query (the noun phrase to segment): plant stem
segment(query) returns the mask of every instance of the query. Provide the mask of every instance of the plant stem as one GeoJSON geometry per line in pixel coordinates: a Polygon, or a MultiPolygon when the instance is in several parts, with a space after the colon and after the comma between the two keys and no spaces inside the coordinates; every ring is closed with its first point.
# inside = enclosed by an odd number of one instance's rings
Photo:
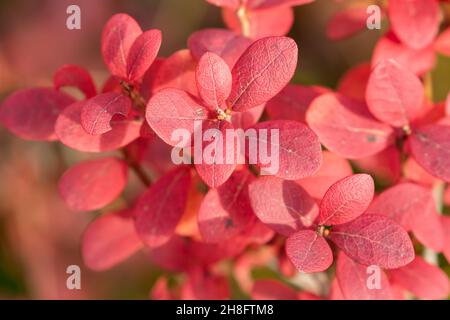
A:
{"type": "Polygon", "coordinates": [[[152,184],[151,180],[147,175],[140,165],[133,160],[129,155],[129,154],[125,148],[124,147],[121,151],[124,157],[124,160],[128,163],[129,167],[133,170],[136,175],[144,185],[148,187],[152,184]]]}
{"type": "MultiPolygon", "coordinates": [[[[433,197],[435,201],[435,203],[436,209],[439,214],[443,214],[444,204],[444,194],[446,185],[444,181],[439,181],[434,184],[433,189],[433,197]]],[[[438,265],[438,254],[434,251],[426,247],[423,253],[423,256],[426,261],[434,265],[438,265]]]]}
{"type": "Polygon", "coordinates": [[[246,37],[249,37],[250,35],[250,22],[248,18],[247,13],[245,6],[246,5],[241,5],[237,12],[237,15],[239,19],[241,25],[242,35],[246,37]]]}

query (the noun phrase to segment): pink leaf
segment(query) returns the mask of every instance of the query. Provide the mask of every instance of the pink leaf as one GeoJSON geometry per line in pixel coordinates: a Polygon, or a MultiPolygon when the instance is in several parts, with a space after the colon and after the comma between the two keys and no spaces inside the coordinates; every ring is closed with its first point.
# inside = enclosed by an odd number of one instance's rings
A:
{"type": "Polygon", "coordinates": [[[135,222],[137,233],[145,244],[151,248],[160,246],[167,242],[173,234],[177,225],[183,214],[186,206],[188,193],[191,179],[189,167],[182,166],[173,170],[161,178],[148,189],[140,198],[135,208],[136,219],[135,222]]]}
{"type": "Polygon", "coordinates": [[[418,298],[432,300],[448,298],[447,297],[450,291],[449,286],[449,281],[446,274],[441,269],[426,262],[420,256],[416,256],[416,258],[409,264],[399,269],[389,271],[392,282],[404,288],[412,293],[418,298]]]}
{"type": "Polygon", "coordinates": [[[228,181],[216,189],[210,189],[206,195],[202,203],[198,213],[198,224],[202,239],[206,242],[218,243],[227,240],[244,231],[254,219],[254,214],[250,204],[248,189],[248,185],[254,178],[251,173],[246,170],[244,171],[237,171],[232,175],[228,181]]]}
{"type": "Polygon", "coordinates": [[[140,79],[151,65],[155,59],[157,55],[161,45],[161,31],[156,29],[152,30],[148,30],[137,37],[135,41],[132,45],[129,51],[127,58],[127,80],[133,82],[140,79]]]}
{"type": "Polygon", "coordinates": [[[125,161],[112,157],[85,161],[75,165],[64,173],[59,182],[59,190],[65,202],[71,209],[79,211],[86,211],[99,209],[112,202],[124,189],[128,179],[128,167],[125,161]]]}
{"type": "Polygon", "coordinates": [[[125,117],[127,117],[131,109],[131,100],[127,97],[119,93],[109,92],[111,93],[104,93],[96,96],[86,101],[83,106],[81,112],[81,124],[86,131],[88,133],[92,135],[100,135],[108,132],[112,130],[111,121],[113,117],[119,115],[125,117]]]}
{"type": "Polygon", "coordinates": [[[227,63],[230,68],[232,68],[237,60],[252,42],[251,40],[226,29],[204,29],[192,33],[188,40],[188,47],[195,59],[200,60],[201,56],[207,52],[211,52],[218,55],[227,63]]]}
{"type": "Polygon", "coordinates": [[[240,0],[205,0],[208,2],[216,6],[220,7],[224,7],[232,9],[237,9],[240,5],[240,0]]]}
{"type": "Polygon", "coordinates": [[[294,40],[286,37],[267,37],[253,43],[243,54],[236,63],[232,71],[233,81],[231,93],[228,99],[229,105],[236,111],[244,111],[268,101],[283,89],[291,79],[296,69],[298,48],[294,40]],[[270,82],[270,86],[266,85],[270,82]]]}
{"type": "Polygon", "coordinates": [[[230,295],[230,290],[228,281],[226,277],[219,275],[212,274],[206,270],[198,267],[188,272],[188,277],[181,290],[181,299],[186,300],[221,300],[228,299],[230,295]]]}
{"type": "Polygon", "coordinates": [[[104,61],[112,74],[118,77],[126,79],[128,74],[127,71],[127,61],[130,50],[134,42],[143,33],[137,22],[131,17],[125,14],[116,14],[110,18],[104,28],[102,34],[102,40],[101,49],[104,61]]]}
{"type": "Polygon", "coordinates": [[[292,7],[287,6],[258,10],[249,9],[244,12],[246,23],[242,24],[237,11],[226,8],[222,9],[222,15],[224,22],[228,28],[239,34],[241,34],[252,39],[260,39],[271,36],[283,36],[287,34],[291,28],[294,22],[294,13],[292,7]],[[278,18],[282,15],[283,19],[278,18]]]}
{"type": "Polygon", "coordinates": [[[389,0],[388,12],[390,21],[393,30],[402,42],[408,46],[415,49],[420,49],[425,47],[433,41],[438,32],[439,26],[439,18],[440,12],[439,5],[437,0],[389,0]]]}
{"type": "Polygon", "coordinates": [[[328,189],[336,182],[352,174],[353,172],[349,161],[334,154],[328,151],[323,151],[323,163],[319,170],[312,176],[307,178],[301,179],[297,181],[314,199],[321,200],[328,189]]]}
{"type": "Polygon", "coordinates": [[[196,72],[196,78],[199,95],[211,110],[224,109],[225,107],[224,102],[230,93],[232,80],[230,71],[226,63],[218,55],[208,52],[203,55],[199,61],[196,72]]]}
{"type": "Polygon", "coordinates": [[[278,281],[271,279],[262,279],[260,280],[256,280],[252,288],[251,294],[251,298],[255,300],[297,300],[297,295],[296,291],[292,288],[278,281]]]}
{"type": "Polygon", "coordinates": [[[363,214],[370,204],[374,195],[374,182],[370,175],[364,174],[356,174],[347,177],[333,184],[325,194],[321,202],[318,221],[319,224],[328,226],[342,224],[346,223],[353,220],[363,214]]]}
{"type": "Polygon", "coordinates": [[[371,68],[370,63],[363,63],[353,67],[346,72],[342,77],[339,82],[337,91],[343,95],[350,98],[361,101],[361,102],[365,102],[366,89],[370,74],[371,74],[371,68]]]}
{"type": "Polygon", "coordinates": [[[342,157],[353,159],[361,158],[376,154],[390,145],[394,139],[394,133],[391,127],[375,120],[371,115],[364,104],[355,100],[352,100],[338,94],[329,93],[316,98],[310,106],[307,112],[306,117],[307,122],[311,128],[319,137],[320,142],[331,151],[342,157]]]}
{"type": "Polygon", "coordinates": [[[410,122],[418,118],[423,110],[424,96],[424,90],[421,81],[410,71],[393,60],[383,60],[376,66],[372,72],[367,86],[366,99],[369,109],[374,116],[380,120],[393,126],[398,127],[408,126],[410,122]]]}
{"type": "Polygon", "coordinates": [[[102,270],[106,270],[114,266],[128,258],[142,247],[142,243],[136,233],[133,219],[129,211],[121,211],[103,215],[92,222],[88,227],[84,233],[82,241],[82,254],[84,262],[90,269],[98,271],[102,270]]]}
{"type": "Polygon", "coordinates": [[[286,242],[286,251],[287,255],[299,272],[311,273],[314,272],[320,272],[329,268],[333,261],[333,257],[331,249],[325,239],[312,230],[303,230],[289,236],[286,242]]]}
{"type": "Polygon", "coordinates": [[[262,176],[249,185],[249,194],[252,207],[258,218],[265,224],[277,232],[284,235],[288,235],[313,225],[314,221],[318,214],[318,207],[314,201],[297,183],[270,176],[262,176]]]}
{"type": "Polygon", "coordinates": [[[305,86],[288,84],[280,93],[266,103],[266,110],[269,116],[273,120],[293,120],[305,123],[305,117],[307,109],[313,100],[321,94],[326,92],[327,89],[315,86],[305,86]]]}
{"type": "Polygon", "coordinates": [[[379,267],[389,269],[398,268],[407,264],[413,260],[414,256],[414,250],[410,239],[406,231],[399,225],[392,220],[384,216],[365,214],[346,224],[335,226],[331,232],[330,239],[351,258],[361,264],[368,265],[378,265],[379,267]]]}
{"type": "Polygon", "coordinates": [[[113,150],[124,146],[128,144],[139,137],[142,122],[129,120],[116,122],[111,122],[112,130],[102,135],[91,135],[85,131],[81,125],[81,110],[85,102],[81,101],[72,104],[63,111],[58,118],[55,125],[55,132],[58,138],[64,145],[83,152],[100,152],[113,150]]]}
{"type": "Polygon", "coordinates": [[[55,123],[58,116],[63,109],[72,103],[74,99],[64,93],[48,88],[33,88],[19,90],[6,98],[0,106],[0,120],[2,124],[14,134],[24,139],[31,140],[56,140],[54,130],[55,123]]]}
{"type": "Polygon", "coordinates": [[[372,269],[373,271],[367,266],[359,264],[345,255],[343,252],[340,252],[338,257],[336,269],[336,277],[339,283],[339,286],[343,295],[346,300],[392,300],[393,296],[390,287],[389,281],[385,273],[380,269],[372,269]],[[377,279],[379,276],[379,282],[370,279],[377,279]],[[379,274],[373,273],[374,272],[379,272],[379,274]]]}
{"type": "Polygon", "coordinates": [[[447,28],[438,36],[434,44],[434,47],[436,51],[446,56],[450,56],[450,28],[447,28]]]}
{"type": "Polygon", "coordinates": [[[409,141],[412,155],[419,164],[421,166],[429,173],[436,177],[444,180],[450,183],[450,126],[442,125],[430,125],[428,126],[422,127],[414,131],[409,141]]]}
{"type": "Polygon", "coordinates": [[[79,89],[85,96],[88,99],[96,95],[96,89],[93,81],[91,76],[88,71],[83,68],[79,66],[75,65],[66,64],[59,68],[55,73],[53,79],[55,89],[58,90],[63,87],[74,87],[79,89]]]}
{"type": "Polygon", "coordinates": [[[281,6],[297,6],[307,4],[312,2],[315,0],[248,0],[246,5],[250,8],[256,9],[269,8],[281,6]]]}
{"type": "Polygon", "coordinates": [[[366,12],[367,8],[365,7],[354,7],[345,9],[334,14],[328,23],[326,31],[327,37],[332,40],[341,40],[351,36],[358,32],[366,29],[366,21],[368,16],[366,12]]]}
{"type": "Polygon", "coordinates": [[[263,105],[259,106],[256,107],[243,112],[232,112],[231,117],[231,122],[236,129],[246,129],[254,125],[258,122],[262,115],[264,111],[265,107],[264,103],[263,105]]]}
{"type": "Polygon", "coordinates": [[[189,51],[189,50],[178,50],[162,62],[156,73],[153,83],[153,92],[155,93],[166,88],[178,89],[183,90],[195,96],[198,96],[197,88],[195,78],[196,62],[189,51]]]}
{"type": "Polygon", "coordinates": [[[372,58],[372,66],[376,66],[381,61],[387,59],[392,59],[396,61],[400,64],[406,67],[414,73],[418,75],[423,75],[432,69],[434,66],[436,59],[433,46],[430,45],[422,49],[415,49],[409,48],[400,42],[393,33],[389,33],[379,40],[374,50],[372,58]]]}
{"type": "Polygon", "coordinates": [[[247,135],[250,158],[251,161],[252,155],[258,154],[257,163],[266,174],[273,174],[284,179],[291,180],[295,180],[311,176],[319,169],[322,163],[322,153],[320,144],[317,137],[312,130],[305,125],[299,122],[286,120],[273,120],[259,123],[252,127],[256,132],[257,138],[252,134],[247,135]],[[270,161],[263,159],[261,150],[265,150],[267,156],[271,157],[270,161]],[[256,146],[258,146],[258,152],[256,152],[256,146]],[[278,134],[278,141],[275,140],[278,134]]]}
{"type": "MultiPolygon", "coordinates": [[[[202,127],[202,149],[197,151],[194,145],[194,161],[197,172],[204,182],[211,188],[216,188],[226,182],[236,167],[237,163],[239,144],[238,138],[231,124],[226,121],[204,121],[202,127]]],[[[195,132],[194,136],[198,135],[201,132],[195,132]]]]}
{"type": "Polygon", "coordinates": [[[158,136],[168,144],[174,146],[185,147],[190,143],[179,144],[178,138],[172,136],[177,129],[184,129],[193,134],[195,127],[195,121],[199,121],[207,119],[207,110],[197,102],[187,93],[178,89],[167,88],[160,91],[151,98],[147,104],[146,113],[146,119],[151,128],[156,132],[158,136]]]}

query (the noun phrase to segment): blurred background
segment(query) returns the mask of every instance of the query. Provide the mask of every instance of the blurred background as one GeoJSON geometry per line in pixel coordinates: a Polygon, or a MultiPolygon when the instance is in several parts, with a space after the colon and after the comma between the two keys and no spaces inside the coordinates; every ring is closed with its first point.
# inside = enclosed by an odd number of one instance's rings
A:
{"type": "MultiPolygon", "coordinates": [[[[57,188],[58,177],[69,165],[91,156],[71,150],[57,143],[29,142],[19,139],[0,127],[0,298],[56,299],[61,298],[129,298],[146,299],[153,284],[160,271],[149,264],[144,253],[139,253],[119,266],[105,272],[93,272],[84,267],[80,255],[80,238],[85,227],[98,213],[71,213],[59,199],[57,188]],[[82,274],[82,290],[66,290],[66,267],[73,264],[80,265],[82,274]]],[[[50,86],[54,71],[64,63],[78,64],[90,70],[98,86],[109,76],[100,54],[100,38],[102,27],[110,16],[119,12],[128,13],[138,21],[143,29],[157,28],[163,31],[163,42],[160,54],[165,56],[185,47],[187,39],[192,32],[204,28],[224,28],[220,9],[200,0],[57,0],[0,0],[0,102],[15,89],[36,86],[50,86]],[[66,30],[67,13],[66,9],[71,3],[81,7],[81,30],[66,30]]],[[[371,52],[382,31],[365,31],[347,40],[334,43],[325,37],[326,20],[344,4],[331,0],[316,0],[315,3],[295,8],[295,23],[289,35],[295,39],[299,46],[299,65],[293,82],[303,84],[318,84],[334,88],[341,75],[352,66],[361,62],[370,61],[371,52]]],[[[444,97],[450,86],[448,76],[434,77],[436,94],[439,99],[444,97]]],[[[438,62],[440,71],[448,74],[450,62],[440,57],[438,62]]]]}

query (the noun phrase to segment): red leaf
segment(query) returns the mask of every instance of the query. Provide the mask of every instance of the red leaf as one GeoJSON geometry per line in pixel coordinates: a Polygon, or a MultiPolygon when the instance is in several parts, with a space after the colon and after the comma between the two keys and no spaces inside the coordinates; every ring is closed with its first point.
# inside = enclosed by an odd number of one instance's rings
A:
{"type": "Polygon", "coordinates": [[[450,126],[442,125],[430,125],[415,130],[409,140],[411,152],[416,161],[428,172],[434,176],[450,183],[450,126]]]}
{"type": "Polygon", "coordinates": [[[264,111],[265,107],[264,103],[263,105],[259,106],[256,107],[243,112],[232,112],[231,117],[231,122],[236,129],[246,129],[254,125],[258,122],[262,115],[264,111]]]}
{"type": "Polygon", "coordinates": [[[188,40],[188,46],[194,58],[198,60],[207,52],[211,52],[218,55],[227,63],[230,68],[232,68],[237,60],[252,42],[251,40],[226,29],[204,29],[193,33],[192,33],[188,40]]]}
{"type": "Polygon", "coordinates": [[[262,279],[260,280],[256,280],[254,284],[250,295],[253,300],[297,300],[297,295],[296,291],[292,288],[278,281],[271,279],[262,279]]]}
{"type": "Polygon", "coordinates": [[[321,200],[328,189],[337,181],[352,174],[353,172],[350,164],[347,160],[336,155],[328,151],[323,151],[323,163],[319,170],[312,176],[297,181],[308,193],[312,197],[317,200],[321,200]]]}
{"type": "Polygon", "coordinates": [[[312,2],[315,0],[248,0],[246,4],[249,8],[258,9],[266,8],[270,8],[280,6],[297,6],[307,4],[312,2]]]}
{"type": "Polygon", "coordinates": [[[66,107],[74,102],[73,98],[61,92],[48,88],[33,88],[19,90],[7,97],[0,106],[0,120],[2,124],[14,134],[24,139],[31,140],[55,140],[56,138],[54,131],[55,122],[60,112],[66,107]]]}
{"type": "Polygon", "coordinates": [[[297,183],[270,176],[262,176],[249,185],[249,195],[252,207],[258,218],[265,224],[280,234],[287,235],[313,225],[313,223],[318,214],[318,207],[314,201],[297,183]]]}
{"type": "Polygon", "coordinates": [[[55,132],[58,138],[64,145],[83,152],[99,152],[108,151],[120,148],[128,144],[132,141],[139,137],[142,122],[129,120],[116,122],[111,122],[112,130],[102,135],[91,135],[85,131],[81,125],[81,110],[85,102],[81,101],[72,104],[63,111],[58,118],[55,125],[55,132]]]}
{"type": "Polygon", "coordinates": [[[109,92],[111,93],[104,93],[96,96],[86,101],[83,106],[81,112],[81,124],[86,131],[88,133],[92,135],[100,135],[108,132],[112,130],[111,121],[115,115],[119,115],[125,117],[127,117],[131,109],[131,100],[127,97],[119,93],[109,92]]]}
{"type": "Polygon", "coordinates": [[[233,81],[231,93],[228,99],[229,105],[236,111],[243,111],[259,105],[266,102],[272,98],[284,88],[293,76],[296,67],[298,50],[295,41],[286,37],[267,37],[253,43],[243,54],[236,63],[232,71],[233,81]],[[270,82],[270,86],[266,85],[270,82]]]}
{"type": "Polygon", "coordinates": [[[71,209],[79,211],[86,211],[99,209],[112,202],[124,189],[128,179],[128,166],[124,161],[113,157],[108,157],[81,162],[72,167],[64,173],[59,182],[59,190],[65,202],[71,209]]]}
{"type": "Polygon", "coordinates": [[[137,22],[131,17],[125,14],[116,14],[109,19],[104,28],[102,34],[102,41],[101,50],[104,61],[112,74],[118,77],[126,79],[128,74],[127,71],[127,61],[130,50],[135,40],[143,33],[137,22]]]}
{"type": "Polygon", "coordinates": [[[341,40],[349,37],[353,35],[358,32],[366,29],[366,22],[367,18],[366,7],[356,7],[345,9],[334,14],[328,22],[326,32],[328,38],[332,40],[341,40]]]}
{"type": "Polygon", "coordinates": [[[402,183],[388,189],[379,195],[371,205],[366,213],[381,214],[386,215],[401,225],[407,231],[412,230],[417,239],[422,243],[436,251],[441,251],[444,243],[444,234],[440,220],[431,191],[424,187],[411,183],[402,183]]]}
{"type": "Polygon", "coordinates": [[[333,257],[331,249],[325,239],[312,230],[302,230],[289,236],[286,242],[286,253],[299,272],[311,273],[312,272],[320,272],[329,268],[333,261],[333,257]]]}
{"type": "Polygon", "coordinates": [[[322,153],[320,144],[317,137],[312,130],[300,122],[284,120],[276,120],[259,123],[252,127],[256,131],[257,137],[250,135],[247,136],[248,145],[250,149],[250,156],[256,152],[256,144],[258,147],[258,159],[257,163],[263,170],[267,174],[273,174],[284,179],[291,180],[295,180],[311,176],[319,169],[322,163],[322,153]],[[270,163],[263,163],[261,150],[266,150],[267,155],[271,157],[270,163]],[[278,134],[278,141],[271,140],[278,134]],[[278,169],[276,166],[273,162],[278,162],[278,169]]]}
{"type": "Polygon", "coordinates": [[[127,80],[133,82],[140,79],[151,65],[155,59],[157,55],[161,45],[161,31],[156,29],[152,29],[154,30],[149,30],[139,35],[134,42],[131,47],[128,54],[127,59],[127,80]]]}
{"type": "Polygon", "coordinates": [[[359,171],[367,173],[373,176],[378,183],[382,187],[391,185],[395,183],[400,179],[402,172],[402,162],[401,155],[399,149],[393,145],[374,155],[364,158],[353,160],[353,164],[359,169],[359,171]]]}
{"type": "Polygon", "coordinates": [[[366,89],[369,78],[371,72],[371,68],[370,63],[363,63],[353,67],[346,72],[342,77],[339,82],[337,91],[343,95],[350,98],[361,101],[361,102],[365,102],[366,89]]]}
{"type": "Polygon", "coordinates": [[[282,36],[287,34],[291,28],[294,22],[294,14],[293,9],[288,6],[283,7],[279,7],[267,9],[255,10],[249,9],[244,12],[245,18],[243,18],[246,23],[242,23],[237,11],[226,8],[222,9],[222,16],[224,21],[228,28],[239,34],[241,34],[252,39],[260,39],[271,36],[282,36]],[[280,15],[283,19],[279,19],[280,15]]]}
{"type": "Polygon", "coordinates": [[[408,126],[410,122],[418,118],[423,113],[424,94],[424,90],[421,82],[418,77],[395,61],[391,59],[381,61],[372,72],[367,86],[366,99],[369,109],[376,118],[395,127],[401,127],[408,126]]]}
{"type": "Polygon", "coordinates": [[[441,222],[444,233],[444,244],[442,253],[443,253],[448,262],[450,261],[450,217],[446,216],[441,216],[441,222]]]}
{"type": "Polygon", "coordinates": [[[392,282],[404,288],[412,293],[419,298],[433,300],[446,298],[449,294],[450,291],[449,286],[449,281],[446,274],[441,269],[426,262],[420,256],[416,256],[416,258],[409,264],[399,269],[389,271],[392,282]]]}
{"type": "Polygon", "coordinates": [[[374,277],[375,278],[379,275],[371,273],[369,267],[359,264],[345,255],[343,252],[340,252],[338,257],[336,269],[336,277],[339,283],[339,286],[343,295],[346,300],[392,300],[393,296],[390,287],[389,281],[385,273],[379,268],[380,275],[379,283],[371,283],[369,277],[374,277]],[[374,284],[374,288],[370,286],[374,284]]]}
{"type": "Polygon", "coordinates": [[[447,28],[438,36],[434,44],[434,46],[435,50],[441,54],[448,56],[450,56],[450,28],[447,28]]]}
{"type": "Polygon", "coordinates": [[[410,239],[406,231],[399,225],[392,220],[384,216],[365,214],[346,224],[335,226],[331,232],[330,239],[351,258],[361,264],[368,265],[377,265],[381,268],[389,269],[398,268],[407,264],[413,260],[414,256],[414,250],[410,239]]]}
{"type": "Polygon", "coordinates": [[[56,90],[60,90],[61,87],[74,87],[79,89],[85,96],[88,99],[96,95],[96,90],[95,85],[89,72],[85,69],[81,67],[76,65],[66,64],[59,68],[55,73],[53,78],[54,86],[56,90]]]}
{"type": "Polygon", "coordinates": [[[180,129],[184,129],[188,131],[192,134],[195,128],[195,121],[198,121],[207,119],[207,110],[193,99],[189,94],[179,89],[168,88],[160,91],[151,98],[147,104],[146,113],[146,119],[151,128],[156,132],[158,136],[168,144],[174,146],[185,147],[187,144],[180,145],[178,139],[171,137],[175,130],[180,129]]]}
{"type": "Polygon", "coordinates": [[[211,110],[224,109],[227,107],[223,103],[229,95],[231,90],[231,84],[232,82],[231,73],[226,63],[218,55],[208,52],[203,55],[199,61],[196,72],[196,78],[199,95],[211,110]]]}
{"type": "Polygon", "coordinates": [[[92,222],[88,227],[84,233],[82,241],[82,254],[84,262],[90,269],[98,271],[106,270],[125,260],[140,249],[142,247],[142,243],[136,233],[133,219],[129,211],[120,211],[103,215],[92,222]]]}
{"type": "Polygon", "coordinates": [[[421,49],[432,43],[438,32],[440,20],[439,19],[440,12],[439,5],[437,0],[410,0],[406,1],[402,0],[389,0],[388,13],[392,29],[402,42],[408,46],[415,49],[421,49]]]}
{"type": "MultiPolygon", "coordinates": [[[[204,121],[202,127],[202,149],[197,151],[194,145],[194,161],[197,172],[204,182],[211,188],[215,188],[226,182],[235,169],[237,164],[239,145],[238,138],[231,124],[226,121],[204,121]],[[228,131],[232,133],[232,137],[228,133],[228,131]],[[201,163],[197,160],[201,157],[201,163]]],[[[194,133],[196,136],[198,133],[194,133]]]]}
{"type": "Polygon", "coordinates": [[[232,9],[237,9],[240,5],[240,0],[205,0],[208,2],[216,6],[220,7],[224,7],[232,9]]]}
{"type": "Polygon", "coordinates": [[[168,279],[164,276],[160,276],[155,283],[152,288],[151,293],[151,297],[149,297],[153,300],[167,300],[176,299],[173,294],[169,288],[168,279]]]}
{"type": "Polygon", "coordinates": [[[195,96],[198,96],[195,78],[196,62],[191,55],[189,50],[180,50],[176,52],[163,61],[156,73],[153,85],[153,91],[154,93],[166,88],[174,88],[183,90],[195,96]]]}
{"type": "Polygon", "coordinates": [[[389,33],[379,40],[374,50],[372,58],[372,66],[376,66],[381,61],[387,59],[393,59],[413,72],[418,75],[423,75],[432,69],[434,66],[436,58],[433,46],[431,45],[419,50],[408,48],[399,41],[394,34],[389,33]]]}
{"type": "Polygon", "coordinates": [[[433,201],[430,191],[423,187],[413,183],[405,182],[396,185],[386,190],[376,197],[366,213],[385,215],[398,223],[407,231],[411,231],[411,220],[413,216],[420,216],[422,211],[427,210],[427,209],[433,201]]]}
{"type": "Polygon", "coordinates": [[[183,285],[180,298],[186,300],[222,300],[230,298],[230,290],[227,278],[223,276],[211,274],[209,271],[197,267],[189,271],[187,281],[183,285]]]}
{"type": "Polygon", "coordinates": [[[254,179],[251,173],[246,170],[244,171],[237,171],[232,175],[228,181],[216,189],[210,189],[206,195],[201,205],[198,215],[198,223],[200,232],[204,241],[214,243],[225,241],[244,231],[254,220],[254,214],[250,204],[248,189],[248,184],[254,179]]]}
{"type": "Polygon", "coordinates": [[[375,120],[371,115],[364,104],[355,100],[352,100],[338,94],[329,93],[321,96],[315,99],[307,111],[306,118],[307,122],[311,128],[319,137],[320,142],[328,149],[336,154],[345,158],[355,159],[365,157],[376,154],[390,145],[394,139],[394,133],[391,127],[375,120]]]}
{"type": "Polygon", "coordinates": [[[313,100],[321,94],[326,92],[327,89],[315,86],[305,86],[288,84],[280,93],[266,103],[266,110],[269,116],[273,120],[290,120],[299,121],[305,123],[305,117],[307,109],[313,100]]]}
{"type": "Polygon", "coordinates": [[[166,243],[174,233],[175,229],[183,214],[186,206],[191,177],[190,174],[190,168],[185,166],[180,166],[167,174],[161,178],[148,189],[140,198],[135,208],[136,219],[135,222],[137,233],[145,244],[151,248],[160,246],[166,243]]]}
{"type": "Polygon", "coordinates": [[[318,222],[321,225],[334,225],[343,224],[353,220],[363,214],[370,204],[374,195],[374,182],[370,175],[364,174],[356,174],[347,177],[333,184],[325,194],[321,202],[320,207],[318,222]]]}

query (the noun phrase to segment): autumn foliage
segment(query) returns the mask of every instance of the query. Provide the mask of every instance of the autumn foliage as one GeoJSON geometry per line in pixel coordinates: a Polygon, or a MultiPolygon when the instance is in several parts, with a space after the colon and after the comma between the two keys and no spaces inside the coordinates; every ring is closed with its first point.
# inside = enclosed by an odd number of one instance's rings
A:
{"type": "MultiPolygon", "coordinates": [[[[115,204],[114,209],[95,218],[85,232],[80,244],[85,265],[97,272],[111,268],[143,249],[152,262],[165,270],[150,292],[153,299],[231,299],[231,277],[244,295],[257,299],[440,299],[449,296],[449,279],[439,264],[450,260],[450,219],[443,211],[450,201],[450,101],[433,101],[427,77],[434,67],[437,53],[450,56],[450,32],[442,22],[442,0],[389,0],[381,10],[386,32],[379,38],[370,61],[350,68],[335,89],[297,84],[291,81],[296,71],[301,72],[301,52],[309,50],[287,35],[294,21],[293,7],[310,4],[313,0],[206,0],[221,9],[226,29],[200,29],[190,36],[186,48],[164,57],[157,55],[167,33],[159,30],[144,30],[127,14],[115,14],[104,26],[101,42],[101,54],[111,76],[98,89],[88,70],[76,65],[63,65],[53,76],[53,87],[21,89],[8,96],[0,105],[0,123],[12,133],[26,140],[51,141],[94,156],[69,168],[60,178],[59,189],[62,199],[72,211],[94,211],[112,204],[131,183],[138,184],[127,195],[127,203],[115,204]],[[211,128],[224,133],[228,129],[278,130],[279,169],[274,175],[261,174],[268,163],[212,163],[174,164],[171,159],[172,147],[180,145],[172,138],[175,130],[186,129],[192,137],[184,147],[194,149],[195,125],[200,121],[203,132],[211,128]],[[322,272],[327,282],[304,288],[295,282],[298,272],[303,277],[322,272]],[[368,267],[379,267],[379,289],[367,287],[368,267]],[[254,278],[252,270],[269,266],[276,272],[277,278],[254,278]],[[79,89],[81,99],[68,94],[65,87],[79,89]],[[169,285],[175,273],[185,275],[169,285]]],[[[366,28],[367,2],[357,1],[332,16],[325,33],[331,40],[340,41],[366,28]]],[[[259,133],[254,139],[269,150],[272,142],[259,133]]],[[[218,142],[212,139],[202,143],[203,150],[218,142]]],[[[240,146],[236,142],[230,152],[236,156],[240,146]]]]}

